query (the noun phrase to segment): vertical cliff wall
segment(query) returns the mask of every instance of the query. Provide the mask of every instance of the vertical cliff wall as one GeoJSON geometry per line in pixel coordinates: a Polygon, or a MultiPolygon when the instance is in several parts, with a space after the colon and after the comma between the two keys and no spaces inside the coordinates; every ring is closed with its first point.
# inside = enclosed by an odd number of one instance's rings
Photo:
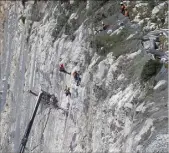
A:
{"type": "MultiPolygon", "coordinates": [[[[58,98],[59,106],[69,111],[68,118],[62,110],[59,110],[44,102],[42,102],[39,108],[27,143],[25,152],[120,152],[148,152],[167,152],[168,130],[167,91],[167,68],[159,69],[157,73],[153,73],[149,80],[145,82],[142,79],[146,62],[151,58],[145,51],[140,42],[145,33],[158,28],[162,28],[168,34],[167,29],[164,29],[165,25],[150,22],[147,18],[144,22],[137,16],[145,8],[146,4],[141,2],[131,3],[130,6],[134,9],[131,20],[124,17],[119,11],[119,1],[84,1],[80,2],[40,1],[27,1],[24,9],[21,2],[17,1],[10,4],[9,8],[6,12],[6,19],[4,25],[4,49],[1,55],[1,145],[1,152],[17,152],[28,123],[32,115],[37,99],[38,98],[27,91],[31,89],[38,94],[41,89],[54,95],[58,98]],[[108,33],[104,32],[97,33],[94,31],[101,28],[102,21],[113,26],[108,33]],[[77,86],[72,74],[76,70],[79,71],[81,79],[80,86],[77,86]],[[59,66],[62,62],[65,66],[66,70],[72,73],[70,75],[59,72],[59,66]],[[70,87],[71,96],[66,96],[64,91],[66,86],[70,87]],[[138,7],[143,9],[138,11],[138,7]],[[159,81],[163,81],[162,86],[159,81]]],[[[160,7],[163,6],[161,1],[160,5],[155,4],[160,7]]],[[[167,16],[164,11],[163,16],[167,16]]],[[[156,14],[158,7],[156,7],[156,14]]]]}

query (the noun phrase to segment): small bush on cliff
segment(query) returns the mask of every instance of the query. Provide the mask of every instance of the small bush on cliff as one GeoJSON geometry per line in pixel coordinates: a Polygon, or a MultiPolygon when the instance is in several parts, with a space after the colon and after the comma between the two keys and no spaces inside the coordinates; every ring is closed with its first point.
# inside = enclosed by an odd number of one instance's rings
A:
{"type": "Polygon", "coordinates": [[[162,66],[162,65],[159,61],[150,59],[144,66],[141,74],[141,82],[146,82],[158,73],[162,66]]]}
{"type": "Polygon", "coordinates": [[[151,1],[148,1],[149,8],[152,9],[156,6],[156,2],[153,0],[149,0],[151,1]]]}
{"type": "Polygon", "coordinates": [[[124,49],[120,50],[118,49],[125,40],[125,39],[128,35],[128,33],[127,29],[123,29],[118,35],[115,35],[111,36],[107,34],[101,35],[97,35],[93,41],[91,43],[92,47],[95,47],[96,48],[96,52],[101,55],[106,55],[110,52],[113,52],[114,56],[118,57],[119,56],[123,54],[124,54],[124,49]]]}

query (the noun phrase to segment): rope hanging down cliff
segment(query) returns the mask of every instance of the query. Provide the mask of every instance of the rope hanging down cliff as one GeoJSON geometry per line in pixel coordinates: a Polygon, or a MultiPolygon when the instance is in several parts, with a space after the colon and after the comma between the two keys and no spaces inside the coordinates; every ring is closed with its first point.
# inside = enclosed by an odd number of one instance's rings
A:
{"type": "Polygon", "coordinates": [[[61,147],[61,152],[63,149],[64,143],[66,139],[67,133],[67,129],[68,131],[67,126],[69,122],[69,119],[71,114],[72,108],[72,101],[69,100],[69,96],[68,98],[68,104],[70,104],[69,107],[68,113],[66,117],[65,122],[64,132],[63,141],[61,147]]]}

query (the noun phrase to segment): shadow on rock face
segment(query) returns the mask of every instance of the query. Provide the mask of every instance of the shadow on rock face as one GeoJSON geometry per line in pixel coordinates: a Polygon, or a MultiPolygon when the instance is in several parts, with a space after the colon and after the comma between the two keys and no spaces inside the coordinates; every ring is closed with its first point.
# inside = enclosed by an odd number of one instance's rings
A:
{"type": "Polygon", "coordinates": [[[94,93],[96,98],[100,100],[102,99],[103,100],[107,97],[107,93],[108,94],[106,90],[103,86],[104,85],[98,86],[100,85],[94,85],[93,90],[94,93]]]}

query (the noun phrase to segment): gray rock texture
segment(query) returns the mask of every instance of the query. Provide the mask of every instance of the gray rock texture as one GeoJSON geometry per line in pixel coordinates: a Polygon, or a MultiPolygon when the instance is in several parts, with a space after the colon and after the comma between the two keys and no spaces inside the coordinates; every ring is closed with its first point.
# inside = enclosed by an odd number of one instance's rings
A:
{"type": "MultiPolygon", "coordinates": [[[[9,152],[17,152],[28,123],[32,115],[37,99],[38,98],[27,91],[31,89],[38,94],[42,90],[54,95],[58,98],[59,106],[70,111],[68,116],[62,111],[42,102],[38,110],[26,147],[25,153],[72,152],[137,153],[162,153],[167,152],[168,132],[168,113],[167,104],[168,96],[167,92],[168,88],[167,70],[161,71],[147,82],[142,84],[140,78],[144,64],[151,58],[144,51],[144,49],[140,42],[140,38],[144,36],[140,25],[125,18],[119,13],[119,2],[113,1],[94,1],[67,3],[56,1],[37,1],[37,5],[32,1],[27,1],[24,9],[19,1],[11,2],[9,9],[5,12],[7,17],[4,25],[4,50],[0,56],[1,60],[1,71],[0,80],[1,91],[0,95],[1,121],[1,136],[0,150],[2,153],[9,152]],[[99,29],[102,20],[110,24],[117,23],[109,33],[104,32],[94,35],[94,30],[99,29]],[[81,81],[80,86],[77,86],[72,74],[75,70],[80,72],[81,81]],[[101,36],[101,42],[108,41],[107,37],[112,39],[110,45],[105,43],[103,47],[98,45],[102,44],[95,41],[97,36],[101,36]],[[59,72],[59,66],[62,62],[70,75],[59,72]],[[66,96],[64,90],[66,86],[70,87],[71,96],[66,96]],[[25,23],[20,19],[20,15],[25,17],[25,23]],[[121,26],[117,24],[123,20],[125,24],[121,26]],[[160,87],[166,85],[161,89],[160,87]]],[[[153,10],[153,14],[158,13],[158,7],[153,10]]]]}

